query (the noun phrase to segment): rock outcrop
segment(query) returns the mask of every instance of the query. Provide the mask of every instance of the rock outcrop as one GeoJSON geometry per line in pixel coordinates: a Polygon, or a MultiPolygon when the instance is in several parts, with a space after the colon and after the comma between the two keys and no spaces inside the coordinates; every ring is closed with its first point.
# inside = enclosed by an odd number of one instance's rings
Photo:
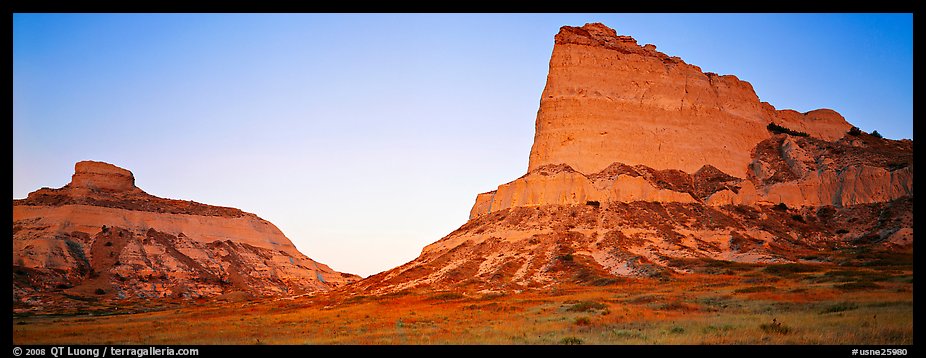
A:
{"type": "Polygon", "coordinates": [[[729,205],[784,204],[790,207],[813,206],[847,206],[885,202],[913,195],[913,158],[911,141],[893,141],[862,134],[830,142],[814,138],[776,134],[758,144],[751,153],[750,171],[744,179],[731,176],[708,164],[691,173],[672,169],[658,170],[642,165],[629,166],[623,163],[614,163],[600,172],[585,175],[564,164],[542,166],[513,181],[499,186],[496,190],[478,195],[469,218],[515,207],[553,205],[580,205],[592,201],[606,206],[611,203],[640,201],[689,203],[697,202],[712,206],[729,205]]]}
{"type": "Polygon", "coordinates": [[[591,204],[514,207],[475,217],[447,236],[425,247],[418,258],[399,267],[367,278],[351,287],[369,294],[380,294],[418,288],[497,292],[549,287],[562,284],[601,285],[619,284],[621,277],[641,277],[665,280],[692,272],[695,266],[705,264],[723,268],[723,261],[757,264],[800,262],[810,257],[827,259],[827,255],[839,249],[866,247],[865,252],[887,249],[909,250],[912,244],[913,200],[908,197],[893,201],[844,207],[796,208],[774,205],[747,205],[708,206],[698,203],[656,202],[639,201],[614,203],[607,207],[591,204]]]}
{"type": "Polygon", "coordinates": [[[582,27],[564,26],[556,36],[549,73],[536,120],[535,140],[530,155],[528,174],[487,193],[479,194],[469,217],[520,206],[583,204],[587,201],[612,202],[652,201],[659,202],[701,202],[711,205],[771,203],[784,203],[790,206],[851,205],[889,201],[912,194],[912,141],[889,141],[862,133],[847,135],[852,126],[834,110],[822,109],[801,113],[791,110],[776,110],[768,103],[760,102],[750,84],[737,78],[702,72],[700,68],[660,52],[652,45],[639,46],[633,38],[621,35],[601,24],[588,24],[582,27]],[[664,178],[669,181],[692,181],[696,172],[709,168],[733,184],[707,197],[661,184],[668,182],[633,172],[613,173],[612,166],[634,167],[645,172],[675,173],[664,178]],[[551,174],[550,168],[566,168],[551,174]]]}
{"type": "Polygon", "coordinates": [[[888,140],[859,131],[833,110],[821,109],[803,113],[779,109],[759,100],[750,84],[731,75],[719,76],[660,52],[652,45],[639,46],[636,41],[598,23],[579,27],[564,26],[556,36],[546,85],[541,100],[527,174],[489,192],[478,194],[467,224],[425,248],[416,260],[359,282],[357,288],[382,293],[420,287],[443,289],[512,290],[569,283],[608,285],[624,275],[665,279],[692,271],[693,264],[733,261],[755,264],[802,261],[807,257],[829,257],[848,247],[871,251],[911,250],[913,239],[913,141],[888,140]]]}
{"type": "Polygon", "coordinates": [[[120,168],[108,163],[93,161],[80,161],[75,166],[75,172],[72,178],[70,185],[73,189],[112,191],[121,192],[137,192],[134,175],[126,169],[120,168]]]}
{"type": "Polygon", "coordinates": [[[72,182],[60,189],[43,188],[13,203],[13,236],[14,302],[25,303],[40,308],[65,295],[85,295],[115,299],[165,297],[192,298],[241,291],[254,295],[291,295],[329,290],[359,279],[356,275],[340,273],[303,255],[277,227],[255,215],[235,209],[153,196],[136,187],[130,171],[105,163],[85,161],[76,164],[72,182]]]}
{"type": "Polygon", "coordinates": [[[770,123],[778,123],[825,140],[839,139],[851,126],[834,111],[819,110],[801,114],[791,110],[779,111],[767,103],[761,102],[750,84],[733,76],[702,72],[700,68],[660,52],[652,45],[640,46],[631,36],[618,36],[614,30],[598,23],[577,27],[564,26],[556,36],[546,84],[537,117],[535,139],[531,151],[528,172],[548,164],[566,164],[581,173],[590,174],[601,171],[616,162],[632,165],[643,165],[656,169],[676,169],[691,173],[708,164],[730,175],[743,178],[746,174],[752,148],[770,136],[765,127],[770,123]]]}

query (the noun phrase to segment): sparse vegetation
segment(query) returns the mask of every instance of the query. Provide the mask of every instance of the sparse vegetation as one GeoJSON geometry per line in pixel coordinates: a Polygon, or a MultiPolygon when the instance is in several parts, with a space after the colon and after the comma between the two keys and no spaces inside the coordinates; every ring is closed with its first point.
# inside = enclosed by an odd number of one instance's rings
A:
{"type": "Polygon", "coordinates": [[[872,132],[871,135],[876,138],[883,138],[883,136],[876,130],[872,132]]]}
{"type": "Polygon", "coordinates": [[[775,287],[771,286],[752,286],[754,287],[750,287],[742,288],[734,290],[735,293],[748,293],[767,292],[776,291],[775,287]]]}
{"type": "Polygon", "coordinates": [[[785,264],[779,264],[766,266],[762,271],[769,274],[781,276],[791,276],[802,273],[816,272],[821,269],[813,265],[808,264],[794,263],[787,263],[785,264]]]}
{"type": "Polygon", "coordinates": [[[579,345],[583,344],[583,340],[576,337],[566,337],[562,339],[561,338],[560,344],[567,345],[579,345]]]}
{"type": "Polygon", "coordinates": [[[67,296],[98,309],[92,316],[81,310],[72,316],[50,317],[14,315],[13,338],[16,344],[217,344],[287,344],[769,344],[912,344],[912,255],[863,251],[846,251],[844,256],[817,264],[788,264],[766,265],[695,259],[689,263],[735,270],[735,276],[692,273],[663,282],[655,279],[627,278],[613,286],[566,284],[540,290],[472,292],[463,289],[435,292],[418,289],[404,290],[397,294],[349,296],[333,293],[282,300],[265,299],[231,300],[191,306],[168,306],[147,312],[114,315],[106,295],[67,296]],[[858,264],[876,260],[906,262],[905,266],[865,266],[858,264]],[[850,267],[835,264],[842,259],[856,260],[850,267]]]}
{"type": "Polygon", "coordinates": [[[852,282],[836,285],[833,287],[845,291],[868,290],[877,289],[881,287],[877,284],[869,281],[862,281],[860,282],[852,282]]]}
{"type": "Polygon", "coordinates": [[[458,300],[466,297],[462,294],[457,292],[443,292],[445,293],[440,293],[433,295],[428,298],[430,300],[437,300],[441,301],[458,300]]]}
{"type": "Polygon", "coordinates": [[[853,136],[858,136],[862,134],[861,130],[857,127],[854,126],[850,128],[850,130],[846,133],[853,136]]]}
{"type": "Polygon", "coordinates": [[[851,302],[840,302],[826,307],[820,314],[835,313],[847,311],[858,309],[858,304],[851,302]]]}
{"type": "Polygon", "coordinates": [[[779,125],[774,123],[769,123],[767,126],[767,130],[774,133],[779,134],[788,134],[788,135],[805,137],[809,136],[807,133],[793,130],[779,125]]]}
{"type": "Polygon", "coordinates": [[[766,333],[771,334],[775,334],[786,335],[791,333],[791,328],[787,326],[782,324],[782,322],[778,322],[777,319],[773,319],[773,322],[769,323],[764,323],[760,325],[761,330],[766,333]]]}
{"type": "Polygon", "coordinates": [[[566,308],[566,311],[571,312],[588,312],[596,310],[603,310],[607,309],[607,305],[598,302],[588,301],[579,301],[574,303],[570,306],[566,308]]]}
{"type": "Polygon", "coordinates": [[[695,306],[691,305],[678,301],[670,302],[659,304],[654,307],[656,310],[665,311],[680,311],[685,312],[698,310],[695,306]]]}

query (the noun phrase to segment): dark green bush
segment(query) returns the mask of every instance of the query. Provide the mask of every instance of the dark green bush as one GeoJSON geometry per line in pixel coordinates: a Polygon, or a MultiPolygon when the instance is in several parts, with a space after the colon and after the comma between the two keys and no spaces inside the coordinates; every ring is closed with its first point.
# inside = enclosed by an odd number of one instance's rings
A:
{"type": "Polygon", "coordinates": [[[582,340],[576,337],[564,337],[560,342],[561,344],[568,345],[579,345],[584,344],[582,340]]]}
{"type": "Polygon", "coordinates": [[[859,307],[856,303],[850,302],[840,302],[827,307],[823,311],[819,312],[822,314],[833,313],[848,311],[857,309],[859,307]]]}
{"type": "Polygon", "coordinates": [[[784,264],[771,265],[767,266],[762,270],[766,273],[776,275],[786,275],[800,273],[815,272],[820,270],[819,267],[807,264],[795,263],[788,263],[784,264]]]}
{"type": "Polygon", "coordinates": [[[783,127],[774,123],[769,123],[767,126],[767,130],[777,134],[786,134],[796,136],[806,137],[809,136],[807,133],[793,130],[789,129],[790,128],[783,127]]]}

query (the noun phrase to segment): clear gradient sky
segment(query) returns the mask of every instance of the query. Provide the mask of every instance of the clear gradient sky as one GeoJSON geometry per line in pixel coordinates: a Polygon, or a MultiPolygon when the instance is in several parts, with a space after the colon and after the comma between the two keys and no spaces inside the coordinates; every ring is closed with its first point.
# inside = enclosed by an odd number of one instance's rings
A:
{"type": "Polygon", "coordinates": [[[561,26],[600,22],[707,71],[735,75],[751,83],[761,99],[781,109],[833,108],[864,131],[877,130],[887,138],[913,138],[913,32],[911,14],[410,14],[15,14],[13,40],[13,198],[21,198],[41,187],[60,187],[69,182],[75,161],[102,160],[134,171],[137,186],[154,195],[239,208],[273,222],[308,256],[337,270],[366,276],[398,266],[417,257],[421,249],[464,224],[477,193],[488,191],[525,173],[554,36],[561,26]]]}

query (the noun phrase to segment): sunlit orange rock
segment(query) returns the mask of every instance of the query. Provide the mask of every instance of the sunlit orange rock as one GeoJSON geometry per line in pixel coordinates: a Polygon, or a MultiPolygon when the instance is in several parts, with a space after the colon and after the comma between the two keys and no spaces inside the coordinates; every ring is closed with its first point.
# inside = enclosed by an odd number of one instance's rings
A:
{"type": "Polygon", "coordinates": [[[536,122],[535,140],[531,151],[528,171],[550,164],[566,164],[585,175],[598,172],[615,162],[644,165],[657,169],[677,169],[692,173],[705,165],[711,165],[730,175],[744,177],[750,159],[749,152],[759,142],[771,136],[765,127],[771,122],[827,140],[838,140],[851,127],[836,111],[818,110],[802,114],[792,111],[778,111],[767,103],[761,102],[750,84],[733,76],[702,72],[700,68],[660,52],[652,45],[640,46],[632,37],[617,35],[616,31],[596,22],[580,27],[563,26],[556,36],[546,84],[542,96],[536,122]]]}
{"type": "Polygon", "coordinates": [[[241,291],[256,295],[291,295],[329,290],[357,280],[359,276],[340,273],[303,255],[277,227],[253,214],[232,208],[212,206],[189,201],[166,199],[150,195],[135,186],[133,174],[127,170],[102,162],[83,161],[76,164],[72,182],[60,189],[43,188],[13,203],[13,232],[12,255],[14,271],[24,275],[14,277],[14,299],[25,299],[56,287],[65,287],[70,294],[95,295],[97,288],[109,298],[146,297],[199,297],[241,291]]]}
{"type": "Polygon", "coordinates": [[[795,262],[833,248],[858,247],[867,250],[907,250],[912,245],[913,147],[911,140],[888,140],[857,131],[836,111],[821,109],[804,113],[779,109],[759,100],[750,84],[734,76],[705,73],[698,67],[657,51],[655,45],[643,45],[599,23],[578,27],[563,26],[555,39],[546,85],[541,98],[527,174],[476,196],[467,224],[424,248],[417,259],[357,283],[355,288],[375,293],[394,292],[411,288],[468,289],[490,292],[555,286],[561,284],[613,285],[621,275],[667,280],[671,275],[689,273],[697,263],[714,260],[758,263],[795,262]]]}
{"type": "Polygon", "coordinates": [[[791,110],[776,110],[772,105],[760,101],[750,84],[731,75],[719,76],[656,50],[654,45],[641,46],[630,36],[622,36],[602,24],[594,23],[579,27],[564,26],[556,36],[548,74],[536,121],[536,130],[526,175],[477,197],[469,218],[513,207],[526,206],[582,204],[587,201],[614,202],[650,201],[659,202],[702,202],[708,205],[782,203],[792,206],[851,205],[888,201],[912,194],[912,143],[872,138],[863,133],[864,141],[847,134],[853,126],[834,110],[822,109],[801,113],[791,110]],[[692,180],[694,173],[708,166],[737,182],[705,197],[634,174],[604,175],[608,168],[617,164],[645,168],[649,171],[679,171],[692,180]],[[775,127],[787,129],[792,134],[775,132],[775,127]],[[897,160],[889,163],[884,158],[892,156],[897,160]],[[551,173],[550,168],[569,168],[551,173]]]}

